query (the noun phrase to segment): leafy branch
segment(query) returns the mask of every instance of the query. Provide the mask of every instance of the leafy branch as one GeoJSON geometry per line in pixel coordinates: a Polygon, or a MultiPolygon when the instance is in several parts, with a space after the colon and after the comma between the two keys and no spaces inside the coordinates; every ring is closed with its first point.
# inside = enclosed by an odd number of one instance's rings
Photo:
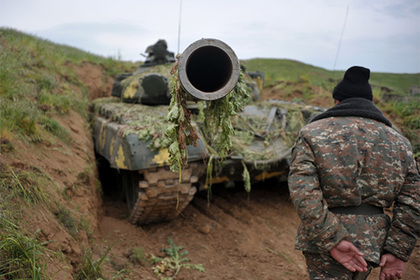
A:
{"type": "Polygon", "coordinates": [[[167,138],[171,140],[170,145],[168,150],[170,155],[169,162],[171,171],[176,172],[178,171],[181,179],[182,168],[186,167],[188,155],[187,152],[187,145],[192,145],[197,146],[198,135],[191,123],[191,111],[187,109],[186,103],[187,99],[187,94],[180,85],[178,77],[178,64],[176,63],[171,71],[171,92],[172,98],[169,107],[169,111],[167,118],[171,123],[166,132],[167,138]]]}
{"type": "MultiPolygon", "coordinates": [[[[201,101],[199,118],[202,115],[203,123],[203,129],[202,134],[211,157],[222,161],[227,156],[232,147],[231,137],[235,132],[230,118],[234,116],[252,99],[249,88],[244,81],[243,74],[241,71],[237,84],[231,92],[221,99],[208,101],[201,101]]],[[[171,72],[171,92],[172,96],[167,117],[171,124],[166,132],[166,137],[170,139],[171,144],[168,150],[170,155],[169,161],[171,170],[179,173],[181,178],[181,171],[187,164],[188,158],[187,145],[196,145],[199,138],[198,134],[191,121],[191,112],[187,107],[186,102],[188,98],[188,94],[182,89],[178,76],[178,64],[176,63],[171,72]]]]}

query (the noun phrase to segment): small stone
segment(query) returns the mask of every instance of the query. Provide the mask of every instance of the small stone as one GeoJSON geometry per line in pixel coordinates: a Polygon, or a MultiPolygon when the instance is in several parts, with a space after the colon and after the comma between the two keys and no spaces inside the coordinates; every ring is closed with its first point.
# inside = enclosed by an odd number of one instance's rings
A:
{"type": "Polygon", "coordinates": [[[199,232],[203,234],[207,234],[206,235],[210,233],[212,229],[211,225],[210,224],[206,224],[204,225],[199,228],[199,232]]]}

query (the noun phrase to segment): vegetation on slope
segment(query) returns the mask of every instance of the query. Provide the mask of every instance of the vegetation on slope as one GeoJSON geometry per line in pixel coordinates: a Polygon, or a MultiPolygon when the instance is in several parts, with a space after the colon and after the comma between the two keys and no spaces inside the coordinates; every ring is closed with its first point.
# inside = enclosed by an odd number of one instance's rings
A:
{"type": "MultiPolygon", "coordinates": [[[[57,227],[62,227],[68,232],[69,237],[80,241],[80,235],[91,236],[90,226],[85,214],[77,210],[67,196],[68,189],[89,187],[89,178],[95,178],[94,168],[80,172],[76,181],[65,186],[55,181],[46,168],[21,161],[18,155],[25,148],[24,153],[31,154],[41,146],[48,146],[66,154],[73,141],[69,130],[63,127],[57,119],[70,118],[71,112],[77,112],[85,121],[87,128],[89,103],[88,88],[79,79],[73,68],[85,62],[102,65],[104,69],[104,79],[122,72],[132,70],[132,63],[122,62],[114,58],[106,58],[87,53],[71,47],[54,44],[48,41],[10,29],[0,29],[0,210],[0,278],[11,279],[21,278],[42,279],[50,279],[64,268],[48,268],[48,263],[53,259],[63,258],[61,250],[51,251],[47,247],[51,241],[41,241],[46,235],[43,228],[36,229],[28,221],[28,215],[43,216],[47,220],[55,220],[57,227]],[[5,160],[8,158],[16,158],[15,167],[5,160]]],[[[54,248],[63,247],[62,243],[54,246],[54,248]]],[[[53,166],[57,172],[63,172],[57,167],[53,166]]],[[[54,227],[51,221],[49,226],[54,227]]]]}

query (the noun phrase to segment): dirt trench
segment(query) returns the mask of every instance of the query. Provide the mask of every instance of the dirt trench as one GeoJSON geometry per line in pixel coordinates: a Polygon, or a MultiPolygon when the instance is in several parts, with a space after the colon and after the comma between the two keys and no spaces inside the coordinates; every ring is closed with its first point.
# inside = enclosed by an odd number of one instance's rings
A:
{"type": "MultiPolygon", "coordinates": [[[[286,185],[270,181],[253,186],[249,195],[241,187],[226,189],[220,186],[215,186],[210,201],[206,192],[197,194],[190,204],[176,220],[166,223],[144,226],[134,226],[127,221],[128,214],[126,205],[105,192],[98,210],[94,239],[90,244],[96,257],[102,256],[111,247],[104,269],[109,276],[115,275],[119,272],[127,279],[160,279],[153,273],[151,265],[148,261],[133,260],[133,250],[140,247],[147,259],[152,254],[163,257],[162,249],[168,247],[167,239],[171,237],[176,245],[184,247],[191,264],[202,264],[206,271],[204,273],[194,269],[182,269],[176,279],[190,280],[195,279],[211,280],[228,279],[243,279],[268,280],[275,279],[294,280],[307,279],[305,262],[301,252],[294,250],[294,241],[299,219],[290,201],[286,185]]],[[[90,99],[109,95],[112,83],[108,80],[104,83],[104,71],[102,66],[87,63],[75,68],[80,79],[88,86],[90,99]]],[[[404,279],[419,279],[420,250],[418,245],[406,269],[404,279]]],[[[378,279],[379,272],[377,268],[368,279],[378,279]]],[[[89,143],[85,147],[91,149],[93,144],[89,143]]],[[[276,95],[270,91],[270,99],[276,95]]],[[[74,129],[86,129],[86,126],[74,129]]],[[[282,99],[281,93],[276,97],[282,99]]]]}

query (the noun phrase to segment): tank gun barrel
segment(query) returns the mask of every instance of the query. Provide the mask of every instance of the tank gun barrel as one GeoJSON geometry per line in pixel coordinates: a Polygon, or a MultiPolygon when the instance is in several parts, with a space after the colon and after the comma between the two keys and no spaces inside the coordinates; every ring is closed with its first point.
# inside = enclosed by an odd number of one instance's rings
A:
{"type": "Polygon", "coordinates": [[[234,51],[225,43],[216,39],[202,39],[190,44],[181,55],[179,59],[178,69],[179,81],[184,90],[197,99],[206,100],[214,100],[219,99],[225,96],[233,90],[239,78],[240,72],[240,63],[234,51]]]}

